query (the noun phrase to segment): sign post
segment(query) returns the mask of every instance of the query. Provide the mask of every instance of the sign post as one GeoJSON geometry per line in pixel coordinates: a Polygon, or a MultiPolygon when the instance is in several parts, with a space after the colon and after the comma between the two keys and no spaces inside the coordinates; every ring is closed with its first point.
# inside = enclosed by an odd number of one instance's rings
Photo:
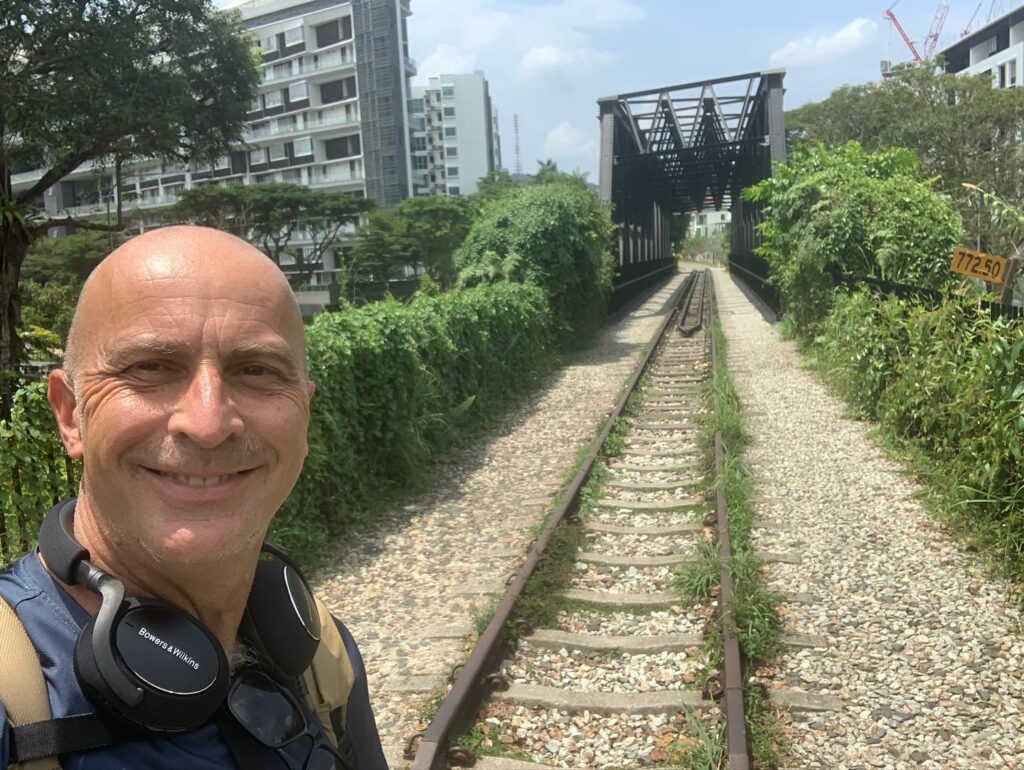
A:
{"type": "Polygon", "coordinates": [[[961,247],[956,250],[952,259],[951,268],[953,272],[980,279],[987,283],[996,284],[1001,287],[1006,283],[1009,272],[1009,259],[961,247]]]}

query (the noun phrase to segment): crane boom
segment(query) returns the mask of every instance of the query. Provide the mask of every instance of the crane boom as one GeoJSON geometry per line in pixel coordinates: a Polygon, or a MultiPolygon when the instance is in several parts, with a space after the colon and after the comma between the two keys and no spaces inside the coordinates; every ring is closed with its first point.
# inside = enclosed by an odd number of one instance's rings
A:
{"type": "Polygon", "coordinates": [[[974,22],[983,4],[983,0],[978,3],[978,4],[970,19],[960,36],[961,38],[969,36],[971,33],[974,22]]]}
{"type": "Polygon", "coordinates": [[[950,8],[949,4],[940,3],[933,20],[931,28],[924,42],[924,53],[923,58],[930,61],[933,58],[941,33],[946,21],[950,8]]]}
{"type": "Polygon", "coordinates": [[[903,40],[913,55],[915,61],[919,66],[923,60],[917,49],[892,11],[892,6],[884,12],[884,16],[893,23],[903,40]]]}

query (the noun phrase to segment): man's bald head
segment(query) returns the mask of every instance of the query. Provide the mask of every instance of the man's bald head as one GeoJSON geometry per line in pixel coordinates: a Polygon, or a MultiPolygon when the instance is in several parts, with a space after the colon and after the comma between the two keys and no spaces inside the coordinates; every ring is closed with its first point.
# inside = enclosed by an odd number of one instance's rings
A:
{"type": "MultiPolygon", "coordinates": [[[[188,281],[212,294],[244,288],[251,298],[276,309],[281,321],[296,338],[303,339],[301,315],[298,304],[283,274],[263,253],[244,240],[211,228],[192,226],[173,226],[153,230],[127,241],[102,261],[85,282],[74,312],[65,352],[64,368],[73,383],[84,362],[99,322],[115,308],[134,299],[142,286],[151,291],[165,285],[173,294],[175,282],[188,281]]],[[[305,375],[306,359],[303,341],[301,359],[305,375]]]]}

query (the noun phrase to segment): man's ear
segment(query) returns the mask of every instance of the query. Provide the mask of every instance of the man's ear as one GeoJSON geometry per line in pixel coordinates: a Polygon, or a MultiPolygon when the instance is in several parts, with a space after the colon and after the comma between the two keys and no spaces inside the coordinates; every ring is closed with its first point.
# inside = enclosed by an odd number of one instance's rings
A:
{"type": "Polygon", "coordinates": [[[53,371],[49,374],[47,397],[55,415],[63,443],[69,456],[73,459],[80,459],[83,455],[83,446],[79,412],[74,390],[68,377],[64,370],[59,369],[53,371]]]}
{"type": "Polygon", "coordinates": [[[307,390],[308,398],[311,400],[316,390],[316,384],[311,379],[307,383],[307,390]]]}

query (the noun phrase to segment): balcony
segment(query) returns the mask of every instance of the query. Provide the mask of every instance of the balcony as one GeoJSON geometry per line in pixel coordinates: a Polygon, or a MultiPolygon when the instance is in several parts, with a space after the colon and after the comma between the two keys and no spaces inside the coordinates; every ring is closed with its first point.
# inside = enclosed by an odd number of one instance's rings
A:
{"type": "Polygon", "coordinates": [[[305,133],[326,128],[338,128],[350,125],[356,127],[360,125],[359,115],[349,118],[343,112],[336,115],[331,115],[318,120],[310,119],[303,121],[298,121],[293,125],[280,126],[276,122],[258,131],[246,128],[243,134],[244,141],[250,141],[299,133],[305,133]]]}
{"type": "Polygon", "coordinates": [[[315,187],[322,187],[356,183],[361,183],[365,180],[365,175],[363,171],[352,172],[348,170],[343,171],[339,170],[328,174],[316,175],[311,177],[310,182],[310,186],[315,187]]]}
{"type": "Polygon", "coordinates": [[[272,64],[264,72],[263,82],[268,83],[302,76],[307,74],[325,70],[349,66],[355,66],[356,60],[354,54],[343,57],[341,51],[335,51],[319,55],[318,61],[314,64],[311,59],[307,62],[305,58],[300,58],[294,61],[286,71],[275,73],[272,64]]]}

